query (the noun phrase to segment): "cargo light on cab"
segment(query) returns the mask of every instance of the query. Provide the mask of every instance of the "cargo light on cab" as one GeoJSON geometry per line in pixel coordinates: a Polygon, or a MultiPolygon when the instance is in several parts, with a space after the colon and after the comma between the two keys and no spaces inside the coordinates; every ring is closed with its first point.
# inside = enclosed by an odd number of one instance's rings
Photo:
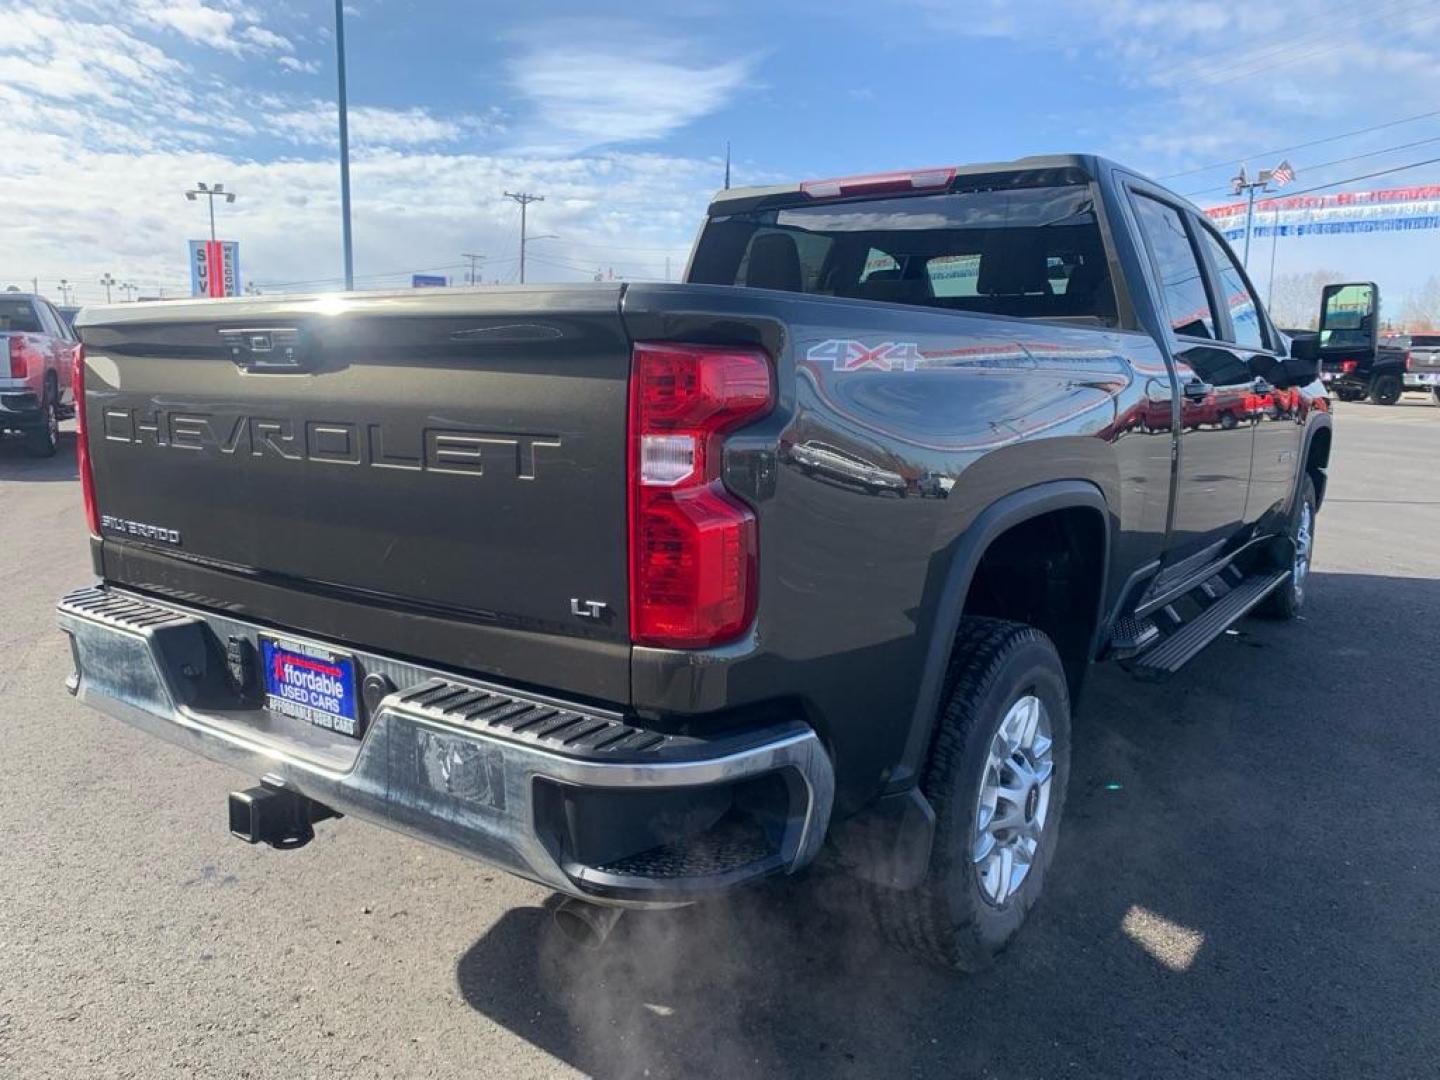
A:
{"type": "Polygon", "coordinates": [[[920,191],[932,191],[947,188],[955,178],[957,171],[954,167],[881,173],[802,182],[800,191],[807,197],[816,199],[920,191]]]}
{"type": "Polygon", "coordinates": [[[768,413],[775,399],[769,357],[760,350],[641,342],[634,347],[630,399],[629,470],[630,623],[632,640],[639,644],[677,648],[700,648],[731,640],[743,633],[754,618],[758,559],[758,530],[754,512],[724,488],[721,478],[723,435],[768,413]]]}

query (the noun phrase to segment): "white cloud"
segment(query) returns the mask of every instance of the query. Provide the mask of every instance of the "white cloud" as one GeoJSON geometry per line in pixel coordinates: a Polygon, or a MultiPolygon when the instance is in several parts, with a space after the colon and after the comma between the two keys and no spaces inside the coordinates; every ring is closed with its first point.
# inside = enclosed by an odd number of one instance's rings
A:
{"type": "Polygon", "coordinates": [[[278,58],[277,63],[283,68],[294,73],[315,74],[320,71],[320,64],[315,61],[302,60],[292,56],[283,56],[278,58]]]}
{"type": "Polygon", "coordinates": [[[640,28],[608,25],[604,38],[625,40],[621,47],[593,43],[601,39],[594,24],[586,20],[551,20],[522,37],[526,49],[509,66],[512,86],[534,108],[537,127],[533,144],[563,150],[659,139],[694,121],[726,106],[752,82],[753,56],[706,63],[698,42],[648,37],[640,28]]]}
{"type": "MultiPolygon", "coordinates": [[[[347,110],[351,142],[358,147],[398,147],[423,146],[494,134],[503,130],[496,116],[483,118],[471,115],[440,117],[423,108],[394,109],[370,106],[356,106],[347,110]]],[[[269,98],[261,118],[268,129],[298,146],[329,147],[338,145],[338,112],[333,104],[314,100],[302,108],[281,109],[279,99],[269,98]]]]}

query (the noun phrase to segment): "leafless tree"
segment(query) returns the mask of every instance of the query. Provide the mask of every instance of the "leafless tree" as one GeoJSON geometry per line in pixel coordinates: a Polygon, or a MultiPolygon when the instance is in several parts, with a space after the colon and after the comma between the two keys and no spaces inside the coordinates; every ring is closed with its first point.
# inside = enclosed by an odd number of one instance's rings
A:
{"type": "Polygon", "coordinates": [[[1400,321],[1408,331],[1425,330],[1435,330],[1440,327],[1440,276],[1431,276],[1417,290],[1406,297],[1400,309],[1400,321]]]}
{"type": "Polygon", "coordinates": [[[1345,281],[1345,275],[1339,271],[1327,270],[1282,274],[1275,279],[1270,311],[1275,324],[1283,328],[1306,329],[1318,329],[1321,293],[1324,286],[1345,281]]]}

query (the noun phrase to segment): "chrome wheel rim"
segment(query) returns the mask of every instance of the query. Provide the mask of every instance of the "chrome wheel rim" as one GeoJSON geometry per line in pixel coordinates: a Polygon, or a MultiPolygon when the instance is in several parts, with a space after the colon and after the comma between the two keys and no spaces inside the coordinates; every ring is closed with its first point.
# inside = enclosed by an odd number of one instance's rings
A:
{"type": "Polygon", "coordinates": [[[1295,553],[1292,571],[1292,584],[1296,600],[1303,598],[1305,582],[1307,577],[1313,540],[1313,510],[1309,502],[1303,502],[1301,508],[1296,529],[1294,544],[1295,553]]]}
{"type": "Polygon", "coordinates": [[[58,444],[59,432],[59,425],[58,414],[52,401],[47,406],[46,426],[47,436],[51,445],[58,444]]]}
{"type": "Polygon", "coordinates": [[[990,903],[1002,907],[1020,888],[1038,858],[1049,806],[1054,767],[1052,758],[1053,738],[1050,720],[1041,700],[1032,694],[1019,698],[1009,709],[993,737],[985,765],[977,805],[970,857],[981,892],[990,903]]]}

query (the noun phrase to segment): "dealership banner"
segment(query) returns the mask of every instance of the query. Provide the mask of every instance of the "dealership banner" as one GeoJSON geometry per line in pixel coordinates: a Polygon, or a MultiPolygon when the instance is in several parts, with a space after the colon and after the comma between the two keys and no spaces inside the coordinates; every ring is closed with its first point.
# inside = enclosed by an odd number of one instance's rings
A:
{"type": "MultiPolygon", "coordinates": [[[[1255,203],[1252,231],[1254,237],[1358,234],[1440,229],[1440,184],[1404,188],[1343,193],[1332,195],[1303,195],[1259,200],[1255,203]]],[[[1246,217],[1246,202],[1234,202],[1205,210],[1206,214],[1229,240],[1243,237],[1246,217]]]]}
{"type": "Polygon", "coordinates": [[[238,252],[238,243],[226,241],[212,241],[190,240],[189,244],[192,296],[203,297],[239,296],[241,287],[238,252]]]}

